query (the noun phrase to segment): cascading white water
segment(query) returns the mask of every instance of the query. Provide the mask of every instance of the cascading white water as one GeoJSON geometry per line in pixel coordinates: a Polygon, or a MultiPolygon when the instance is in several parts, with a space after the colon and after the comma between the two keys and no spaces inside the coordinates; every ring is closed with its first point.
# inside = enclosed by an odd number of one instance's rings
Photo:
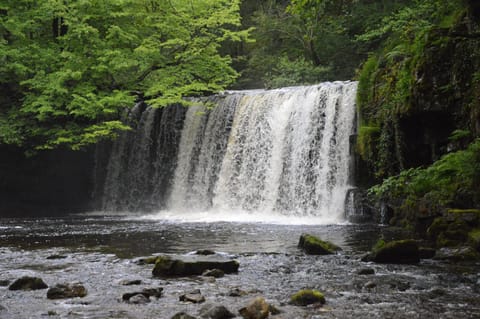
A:
{"type": "Polygon", "coordinates": [[[252,217],[271,214],[287,216],[314,216],[324,222],[336,222],[342,218],[349,177],[349,136],[354,133],[355,100],[356,82],[336,82],[304,87],[296,87],[265,91],[249,91],[229,92],[207,116],[201,105],[188,109],[181,139],[173,188],[168,207],[170,211],[187,212],[206,210],[219,212],[226,220],[229,213],[245,212],[252,217]],[[233,119],[229,135],[224,135],[233,119]]]}
{"type": "Polygon", "coordinates": [[[348,189],[350,159],[349,152],[349,138],[354,132],[356,82],[334,82],[311,86],[286,88],[274,90],[232,91],[210,97],[194,100],[196,104],[186,110],[178,106],[157,110],[143,107],[134,109],[135,130],[124,134],[113,144],[107,168],[102,196],[103,210],[120,211],[161,211],[156,217],[160,219],[256,221],[279,222],[302,219],[317,223],[339,222],[343,217],[345,197],[348,189]]]}

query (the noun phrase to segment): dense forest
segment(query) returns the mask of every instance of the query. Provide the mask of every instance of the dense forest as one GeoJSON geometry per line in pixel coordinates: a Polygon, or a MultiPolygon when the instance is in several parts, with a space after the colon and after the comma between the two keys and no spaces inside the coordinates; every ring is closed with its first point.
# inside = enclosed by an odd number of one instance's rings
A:
{"type": "MultiPolygon", "coordinates": [[[[411,228],[429,225],[447,209],[478,214],[480,200],[480,5],[474,0],[341,0],[192,1],[120,0],[103,1],[93,0],[62,1],[5,0],[0,3],[0,144],[17,146],[30,155],[45,150],[65,147],[78,150],[107,138],[115,138],[120,131],[131,129],[124,120],[135,101],[140,99],[153,106],[160,107],[176,103],[188,104],[184,97],[211,94],[225,89],[270,88],[338,80],[358,80],[357,184],[369,190],[364,202],[374,210],[381,206],[389,212],[389,222],[411,228]]],[[[445,241],[470,240],[480,243],[478,232],[465,239],[471,227],[463,221],[445,241]]]]}

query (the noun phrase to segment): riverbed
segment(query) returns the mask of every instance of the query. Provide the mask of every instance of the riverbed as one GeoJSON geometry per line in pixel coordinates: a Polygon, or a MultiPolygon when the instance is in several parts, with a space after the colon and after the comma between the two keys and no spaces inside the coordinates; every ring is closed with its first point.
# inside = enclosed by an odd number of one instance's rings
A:
{"type": "Polygon", "coordinates": [[[161,219],[129,214],[109,215],[95,213],[62,217],[0,219],[0,281],[5,281],[0,288],[0,318],[170,318],[180,311],[199,318],[200,309],[207,303],[223,305],[240,318],[238,310],[260,295],[282,312],[273,318],[293,319],[298,318],[394,318],[480,318],[480,284],[479,263],[452,263],[445,261],[423,260],[417,265],[401,265],[364,263],[359,260],[381,236],[388,240],[406,235],[383,226],[370,224],[362,225],[349,224],[323,225],[281,224],[269,222],[193,222],[161,219]],[[239,272],[216,279],[201,277],[161,279],[152,276],[152,265],[138,263],[141,258],[160,254],[183,255],[202,249],[212,250],[223,256],[236,259],[240,264],[239,272]],[[23,276],[38,276],[50,286],[60,283],[80,282],[88,289],[88,295],[83,298],[47,300],[46,290],[26,291],[10,291],[7,284],[23,276]],[[334,243],[343,249],[339,254],[326,256],[308,256],[296,247],[301,233],[309,233],[334,243]],[[324,306],[297,307],[289,304],[290,295],[303,288],[318,289],[325,294],[326,302],[324,306]],[[121,300],[124,293],[159,287],[163,287],[163,296],[146,304],[130,304],[121,300]],[[179,296],[199,288],[206,301],[203,305],[179,301],[179,296]],[[364,268],[374,269],[374,275],[361,275],[357,272],[364,268]],[[230,292],[236,289],[245,292],[243,296],[230,296],[230,292]],[[141,284],[134,286],[123,285],[132,280],[140,280],[141,284]]]}

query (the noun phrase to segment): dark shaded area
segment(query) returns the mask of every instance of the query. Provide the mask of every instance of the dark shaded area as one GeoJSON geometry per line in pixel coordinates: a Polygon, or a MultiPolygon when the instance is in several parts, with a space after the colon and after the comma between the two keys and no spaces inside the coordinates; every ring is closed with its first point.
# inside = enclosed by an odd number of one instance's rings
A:
{"type": "Polygon", "coordinates": [[[93,185],[94,151],[90,150],[76,152],[65,150],[59,150],[43,152],[31,157],[26,157],[22,149],[12,146],[1,145],[0,150],[0,200],[0,217],[26,216],[39,215],[51,216],[84,211],[90,209],[90,201],[93,185]]]}

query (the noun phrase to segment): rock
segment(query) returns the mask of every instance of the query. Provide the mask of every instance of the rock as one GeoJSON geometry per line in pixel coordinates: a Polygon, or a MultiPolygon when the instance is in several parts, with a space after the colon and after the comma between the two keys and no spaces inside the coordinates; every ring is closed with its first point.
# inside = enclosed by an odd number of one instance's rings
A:
{"type": "Polygon", "coordinates": [[[176,314],[170,319],[196,319],[196,317],[191,316],[185,313],[185,312],[181,312],[176,314]]]}
{"type": "Polygon", "coordinates": [[[36,290],[49,288],[41,278],[24,276],[20,278],[15,281],[9,286],[9,290],[36,290]]]}
{"type": "Polygon", "coordinates": [[[132,304],[145,304],[150,303],[150,299],[145,296],[146,295],[140,294],[136,294],[128,299],[128,302],[132,304]]]}
{"type": "Polygon", "coordinates": [[[221,270],[226,274],[238,272],[239,264],[237,261],[217,256],[193,256],[186,256],[176,259],[166,256],[158,257],[153,270],[152,271],[152,275],[160,277],[168,277],[183,276],[202,275],[206,270],[213,269],[217,269],[221,270]]]}
{"type": "Polygon", "coordinates": [[[10,285],[10,281],[8,280],[0,280],[0,287],[5,287],[10,285]]]}
{"type": "Polygon", "coordinates": [[[202,276],[206,276],[218,278],[224,277],[225,273],[222,270],[218,269],[214,269],[210,270],[206,270],[202,275],[202,276]]]}
{"type": "Polygon", "coordinates": [[[134,285],[141,285],[142,283],[142,281],[138,279],[136,280],[124,280],[120,281],[120,284],[125,286],[134,285]]]}
{"type": "Polygon", "coordinates": [[[58,284],[51,288],[47,291],[47,298],[50,299],[63,299],[79,297],[84,297],[87,295],[87,291],[85,287],[83,285],[76,283],[72,284],[58,284]]]}
{"type": "Polygon", "coordinates": [[[141,291],[138,292],[126,293],[122,295],[122,300],[126,301],[127,302],[132,302],[131,298],[138,295],[141,295],[148,299],[150,299],[150,297],[161,298],[163,293],[163,288],[159,287],[160,288],[146,288],[141,291]]]}
{"type": "Polygon", "coordinates": [[[368,289],[372,289],[376,287],[378,285],[374,282],[372,281],[367,282],[364,286],[364,288],[368,289]]]}
{"type": "Polygon", "coordinates": [[[320,255],[333,254],[341,249],[341,248],[327,241],[324,241],[314,236],[307,234],[302,234],[298,243],[298,247],[305,251],[305,253],[313,255],[320,255]]]}
{"type": "Polygon", "coordinates": [[[358,275],[371,275],[375,274],[375,270],[372,268],[361,268],[363,269],[359,269],[357,272],[358,275]]]}
{"type": "Polygon", "coordinates": [[[46,258],[48,260],[64,259],[68,258],[67,257],[67,256],[62,255],[58,255],[54,254],[56,255],[51,255],[46,258]]]}
{"type": "Polygon", "coordinates": [[[217,306],[212,304],[210,304],[203,306],[200,310],[200,315],[202,318],[215,319],[226,319],[233,318],[236,316],[235,315],[222,305],[217,306]]]}
{"type": "Polygon", "coordinates": [[[179,299],[181,301],[186,302],[197,303],[201,303],[205,302],[205,298],[201,295],[200,289],[199,291],[198,289],[191,292],[180,296],[179,299]]]}
{"type": "Polygon", "coordinates": [[[201,255],[205,256],[210,255],[214,255],[216,254],[215,251],[206,249],[202,250],[198,250],[194,253],[197,255],[201,255]]]}
{"type": "Polygon", "coordinates": [[[239,297],[244,296],[248,294],[247,292],[242,290],[238,288],[233,288],[235,289],[230,290],[228,294],[228,296],[233,297],[239,297]]]}
{"type": "Polygon", "coordinates": [[[241,316],[245,319],[264,319],[268,317],[269,316],[270,308],[268,304],[263,297],[258,297],[245,307],[240,309],[239,312],[241,316]]]}
{"type": "Polygon", "coordinates": [[[316,304],[314,303],[322,304],[322,306],[325,302],[325,298],[324,295],[320,292],[316,290],[305,289],[299,291],[293,295],[291,296],[290,301],[291,304],[299,306],[306,306],[310,304],[316,304]]]}
{"type": "Polygon", "coordinates": [[[434,259],[439,260],[462,261],[473,261],[480,260],[480,255],[474,248],[467,246],[469,247],[447,248],[445,247],[438,250],[436,252],[434,259]]]}
{"type": "Polygon", "coordinates": [[[420,259],[431,259],[435,256],[436,250],[432,248],[422,247],[420,247],[419,250],[419,255],[420,259]]]}
{"type": "Polygon", "coordinates": [[[418,263],[420,259],[418,244],[413,240],[401,240],[397,241],[394,241],[387,243],[380,247],[375,249],[369,254],[361,259],[363,261],[372,261],[378,263],[386,263],[405,264],[418,263]]]}

